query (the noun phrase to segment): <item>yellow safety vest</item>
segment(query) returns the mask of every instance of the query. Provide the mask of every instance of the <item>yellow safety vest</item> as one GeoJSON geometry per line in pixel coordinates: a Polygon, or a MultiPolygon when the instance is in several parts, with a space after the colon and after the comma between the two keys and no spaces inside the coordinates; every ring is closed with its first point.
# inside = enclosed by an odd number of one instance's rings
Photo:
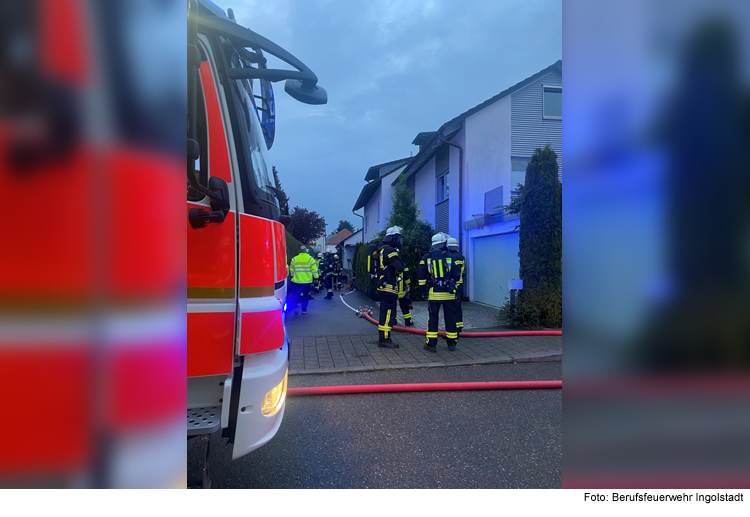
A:
{"type": "Polygon", "coordinates": [[[290,267],[290,270],[292,274],[292,282],[303,284],[307,284],[312,283],[313,277],[318,277],[318,267],[314,259],[308,253],[301,253],[292,259],[290,267]]]}

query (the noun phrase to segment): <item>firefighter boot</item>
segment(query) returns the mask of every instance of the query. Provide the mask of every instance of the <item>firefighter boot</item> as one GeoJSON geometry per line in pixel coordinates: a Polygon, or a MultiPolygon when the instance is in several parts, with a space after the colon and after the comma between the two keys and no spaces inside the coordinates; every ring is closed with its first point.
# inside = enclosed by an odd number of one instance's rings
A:
{"type": "Polygon", "coordinates": [[[385,348],[399,348],[399,344],[392,341],[390,337],[386,338],[384,331],[379,331],[379,339],[378,346],[385,348]]]}

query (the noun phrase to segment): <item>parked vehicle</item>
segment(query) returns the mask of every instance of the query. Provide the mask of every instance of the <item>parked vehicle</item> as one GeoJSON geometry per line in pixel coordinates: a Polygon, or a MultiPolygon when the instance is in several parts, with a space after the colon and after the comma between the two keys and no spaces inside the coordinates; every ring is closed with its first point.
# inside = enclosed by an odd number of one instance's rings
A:
{"type": "Polygon", "coordinates": [[[275,99],[271,83],[284,80],[287,94],[306,104],[326,104],[328,94],[317,85],[317,76],[297,58],[264,37],[236,23],[231,9],[225,12],[209,1],[198,0],[188,2],[187,306],[187,436],[201,436],[208,454],[208,434],[220,431],[233,445],[233,458],[239,458],[268,442],[277,432],[284,414],[289,353],[283,310],[288,276],[284,225],[289,217],[281,215],[265,156],[275,138],[275,99]],[[266,55],[271,55],[293,66],[295,70],[268,69],[266,55]]]}

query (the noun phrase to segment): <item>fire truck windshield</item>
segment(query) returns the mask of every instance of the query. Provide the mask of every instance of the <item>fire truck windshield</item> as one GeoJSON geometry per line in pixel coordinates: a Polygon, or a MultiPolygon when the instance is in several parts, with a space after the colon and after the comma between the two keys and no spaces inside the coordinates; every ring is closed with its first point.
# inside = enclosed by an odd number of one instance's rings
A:
{"type": "MultiPolygon", "coordinates": [[[[270,178],[266,162],[266,144],[258,116],[258,111],[254,99],[252,85],[249,80],[236,80],[238,94],[245,120],[244,128],[236,128],[239,130],[248,132],[246,140],[250,147],[244,151],[249,151],[251,160],[255,185],[270,194],[274,200],[273,189],[274,185],[270,178]]],[[[236,67],[243,67],[243,64],[235,52],[231,63],[236,67]]]]}

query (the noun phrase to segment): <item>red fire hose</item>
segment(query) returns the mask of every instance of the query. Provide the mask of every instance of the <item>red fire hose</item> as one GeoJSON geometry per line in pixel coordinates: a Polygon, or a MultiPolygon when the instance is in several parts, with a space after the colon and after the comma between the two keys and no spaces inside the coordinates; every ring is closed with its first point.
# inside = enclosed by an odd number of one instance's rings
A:
{"type": "Polygon", "coordinates": [[[488,390],[513,389],[562,389],[562,380],[557,380],[546,381],[513,381],[479,382],[428,383],[398,384],[368,385],[332,386],[315,387],[289,388],[287,392],[287,396],[295,396],[341,394],[382,393],[405,392],[436,391],[488,390]]]}
{"type": "MultiPolygon", "coordinates": [[[[503,332],[461,332],[459,337],[501,337],[524,336],[561,336],[563,331],[505,331],[503,332]]],[[[406,332],[415,334],[426,335],[426,330],[395,326],[391,330],[406,332]]],[[[373,324],[378,325],[378,322],[371,317],[366,309],[358,313],[373,324]]],[[[440,331],[439,336],[444,336],[446,332],[440,331]]]]}

